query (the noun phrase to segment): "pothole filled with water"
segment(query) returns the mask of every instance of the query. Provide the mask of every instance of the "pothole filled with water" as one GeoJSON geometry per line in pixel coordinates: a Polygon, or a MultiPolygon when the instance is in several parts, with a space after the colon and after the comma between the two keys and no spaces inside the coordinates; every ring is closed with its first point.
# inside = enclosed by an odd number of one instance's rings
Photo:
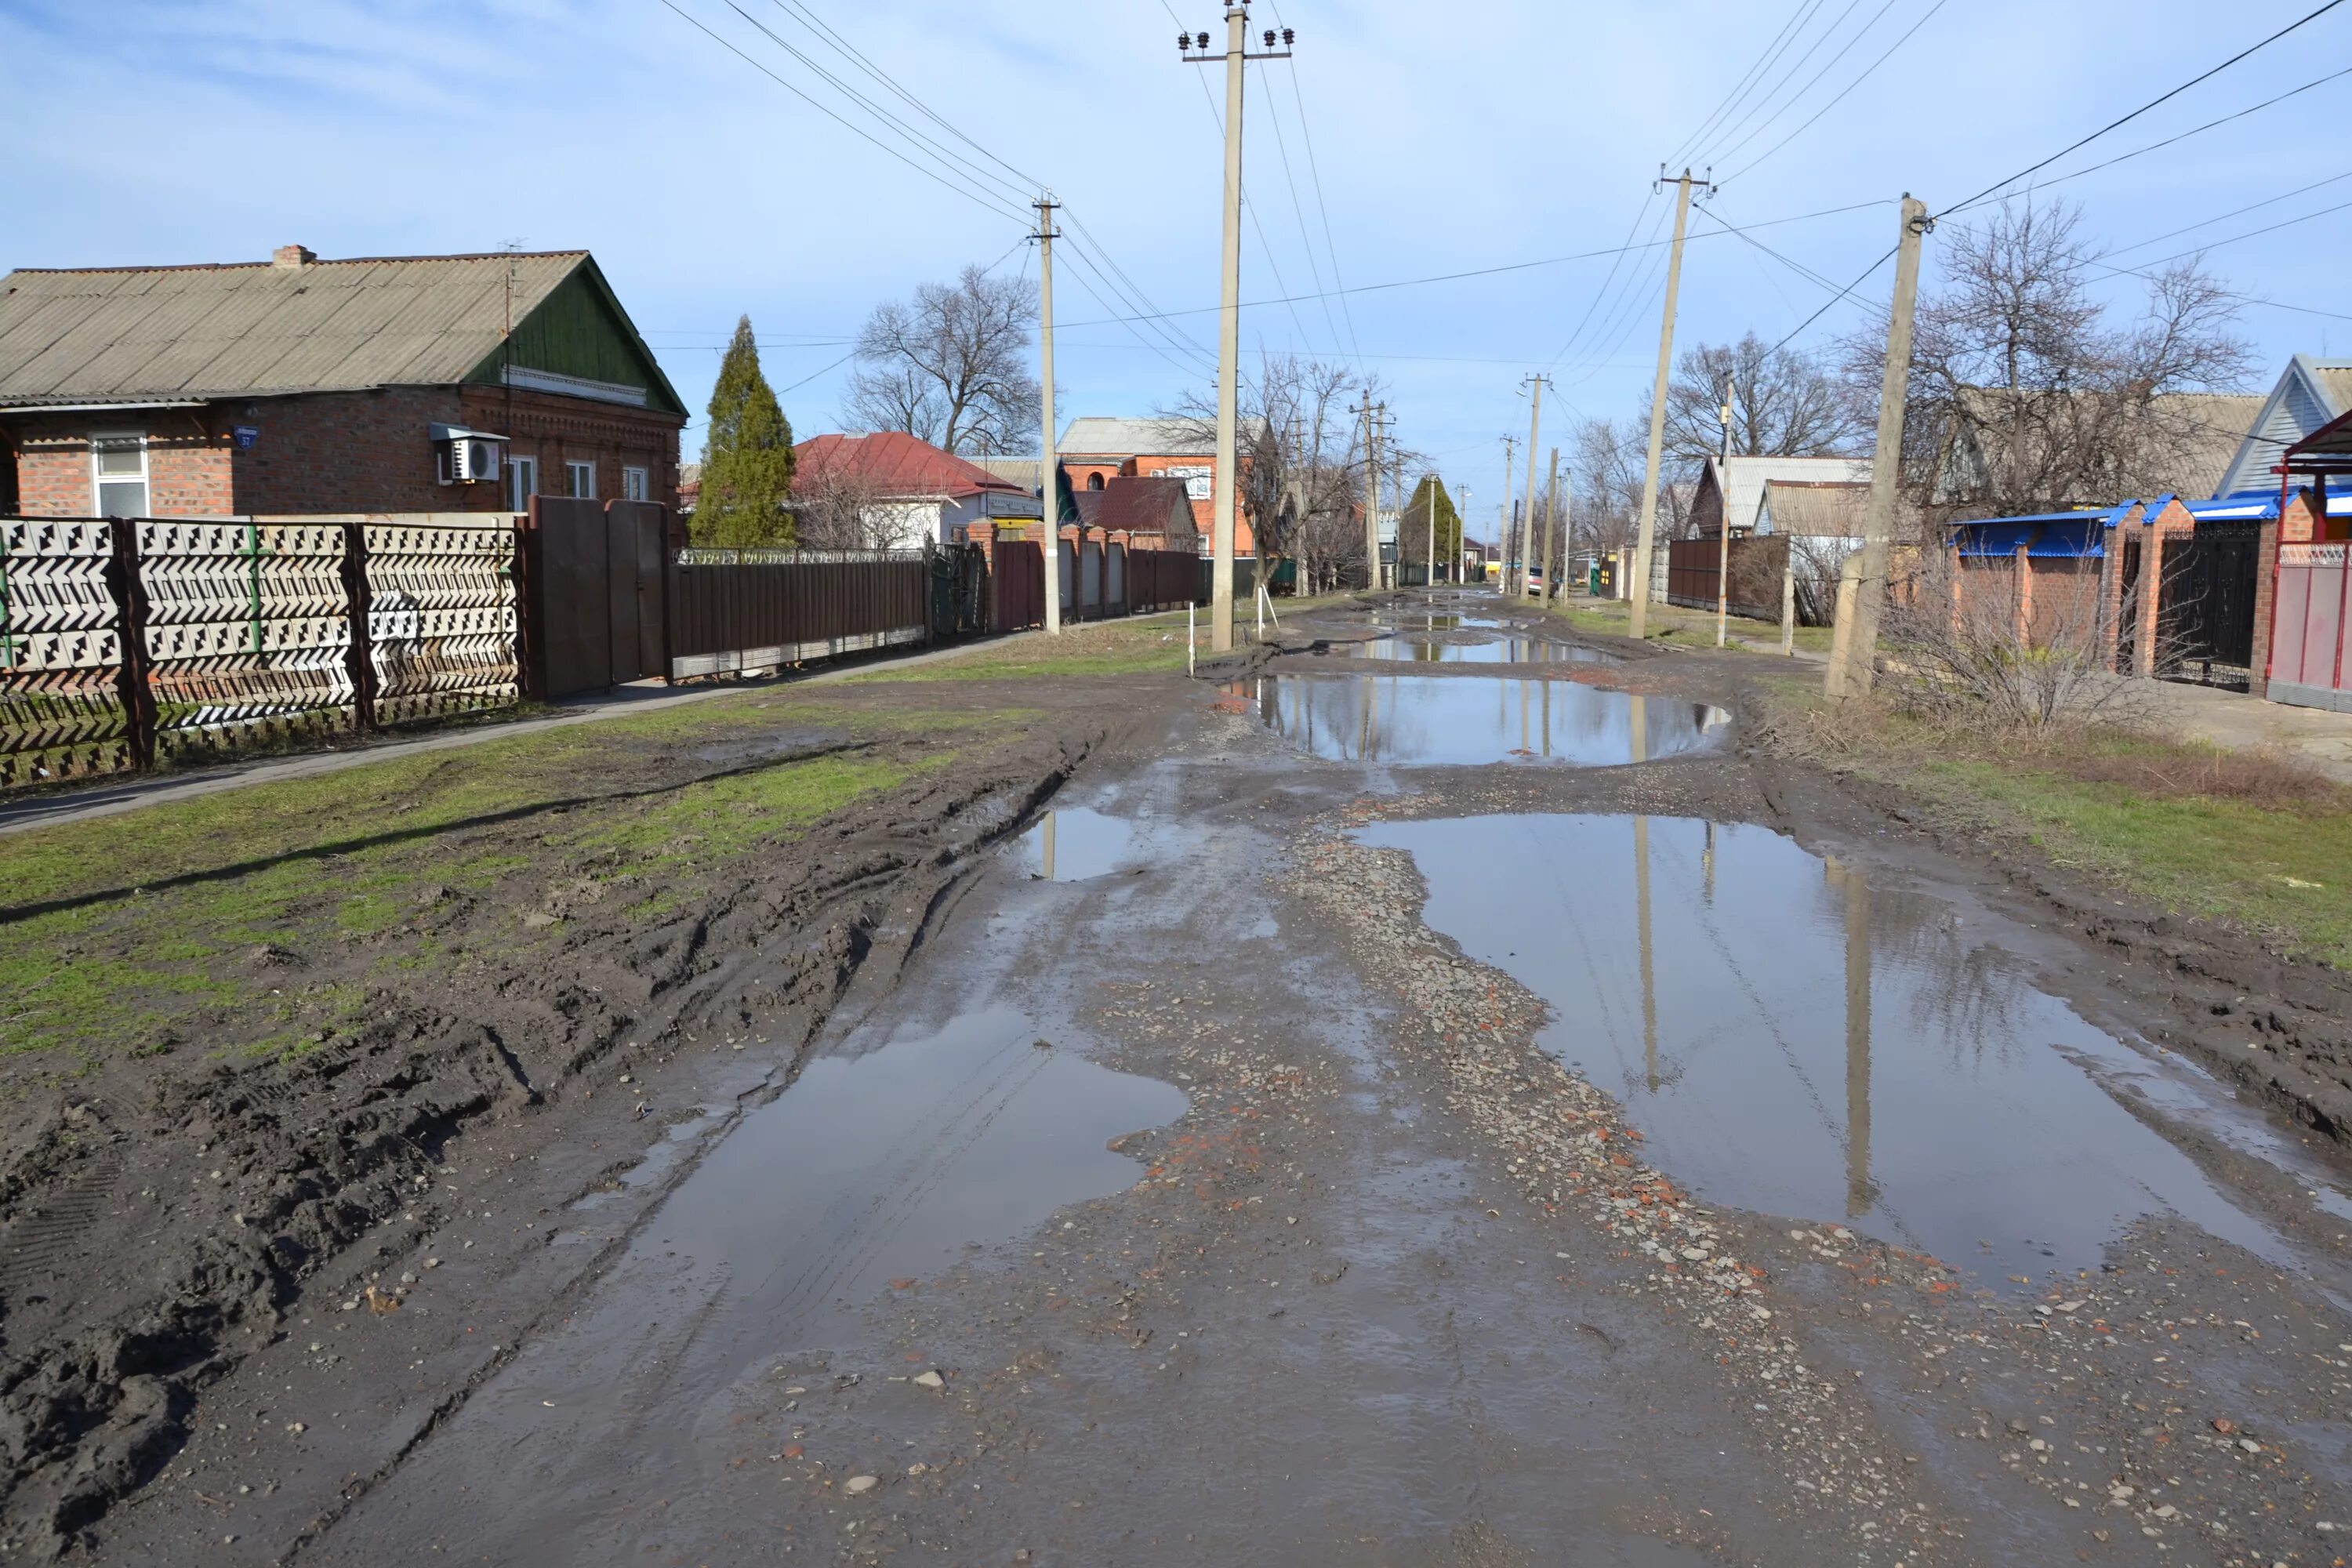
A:
{"type": "Polygon", "coordinates": [[[1529,664],[1552,663],[1617,664],[1623,662],[1618,656],[1598,649],[1531,638],[1502,637],[1475,641],[1438,640],[1432,635],[1408,633],[1354,644],[1349,650],[1354,656],[1370,659],[1420,663],[1529,664]]]}
{"type": "Polygon", "coordinates": [[[1425,919],[1475,959],[1508,972],[1555,1010],[1539,1044],[1623,1102],[1654,1164],[1709,1200],[1810,1222],[1836,1221],[1998,1279],[2097,1266],[2107,1245],[2140,1217],[2169,1212],[2276,1262],[2292,1262],[2283,1238],[2227,1198],[2189,1158],[2117,1100],[2123,1087],[2167,1086],[2166,1104],[2222,1121],[2257,1121],[2190,1068],[2133,1050],[2032,984],[2011,952],[2031,934],[1925,894],[1873,888],[1864,868],[1822,860],[1769,830],[1676,818],[1517,816],[1374,825],[1358,833],[1362,843],[1409,850],[1430,888],[1425,919]]]}
{"type": "Polygon", "coordinates": [[[1413,764],[1471,765],[1508,762],[1604,766],[1648,761],[1705,749],[1729,734],[1730,717],[1725,710],[1706,704],[1599,689],[1568,681],[1365,674],[1361,676],[1270,676],[1235,684],[1226,691],[1252,702],[1267,726],[1316,756],[1335,760],[1413,764]]]}

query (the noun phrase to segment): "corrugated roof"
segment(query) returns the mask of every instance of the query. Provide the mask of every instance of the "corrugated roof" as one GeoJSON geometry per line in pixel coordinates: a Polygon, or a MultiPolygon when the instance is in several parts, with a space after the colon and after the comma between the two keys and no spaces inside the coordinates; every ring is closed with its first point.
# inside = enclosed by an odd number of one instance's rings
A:
{"type": "Polygon", "coordinates": [[[1043,459],[1037,457],[978,457],[965,460],[999,479],[1018,486],[1033,495],[1039,493],[1042,488],[1043,459]]]}
{"type": "Polygon", "coordinates": [[[1817,457],[1760,457],[1735,456],[1727,459],[1709,458],[1700,483],[1712,483],[1725,497],[1724,516],[1735,531],[1754,527],[1767,482],[1773,480],[1806,480],[1832,483],[1869,483],[1872,467],[1871,459],[1817,457]]]}
{"type": "Polygon", "coordinates": [[[1768,479],[1763,488],[1757,515],[1759,529],[1769,514],[1771,533],[1811,538],[1861,538],[1870,488],[1868,481],[1838,481],[1768,479]]]}
{"type": "Polygon", "coordinates": [[[901,432],[879,432],[866,436],[822,435],[796,446],[795,486],[835,471],[850,474],[872,488],[878,499],[960,498],[990,491],[1025,496],[1028,491],[962,459],[901,432]]]}
{"type": "MultiPolygon", "coordinates": [[[[1139,456],[1213,458],[1214,453],[1213,430],[1190,420],[1151,418],[1137,419],[1084,416],[1072,420],[1056,446],[1063,458],[1139,456]]],[[[1240,438],[1244,447],[1264,426],[1263,420],[1243,420],[1240,426],[1240,438]]]]}
{"type": "Polygon", "coordinates": [[[169,397],[232,396],[458,383],[499,349],[510,319],[518,323],[589,258],[585,250],[543,253],[313,261],[299,267],[251,264],[68,270],[20,269],[0,279],[0,405],[169,397]]]}

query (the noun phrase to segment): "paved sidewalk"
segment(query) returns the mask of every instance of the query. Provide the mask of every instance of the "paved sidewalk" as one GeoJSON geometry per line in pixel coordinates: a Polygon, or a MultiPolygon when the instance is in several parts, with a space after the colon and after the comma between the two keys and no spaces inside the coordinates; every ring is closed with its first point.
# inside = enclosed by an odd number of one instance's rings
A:
{"type": "Polygon", "coordinates": [[[2182,735],[2229,749],[2273,748],[2305,762],[2343,783],[2352,784],[2352,714],[2283,705],[2214,688],[2168,682],[2147,682],[2155,721],[2182,735]]]}
{"type": "Polygon", "coordinates": [[[687,688],[667,688],[656,679],[638,682],[590,697],[566,700],[545,716],[509,722],[488,722],[460,731],[294,756],[263,759],[162,777],[138,776],[97,783],[89,787],[0,802],[0,837],[40,826],[92,819],[258,784],[316,776],[400,757],[467,748],[487,742],[772,687],[825,683],[883,669],[901,669],[963,655],[982,647],[1004,646],[1042,633],[1025,632],[806,673],[687,688]]]}

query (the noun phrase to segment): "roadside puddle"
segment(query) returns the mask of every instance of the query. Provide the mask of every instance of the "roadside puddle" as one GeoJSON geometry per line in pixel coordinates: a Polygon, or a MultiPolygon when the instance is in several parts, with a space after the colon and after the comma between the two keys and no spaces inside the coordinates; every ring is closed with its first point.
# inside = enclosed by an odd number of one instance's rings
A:
{"type": "Polygon", "coordinates": [[[1699,751],[1729,734],[1729,714],[1707,704],[1599,689],[1570,681],[1370,674],[1359,676],[1269,676],[1229,686],[1226,694],[1253,703],[1269,728],[1318,758],[1403,764],[1471,765],[1511,762],[1598,766],[1618,765],[1699,751]]]}
{"type": "Polygon", "coordinates": [[[1528,664],[1559,663],[1621,664],[1622,658],[1603,650],[1537,639],[1509,637],[1473,642],[1435,641],[1422,634],[1405,634],[1354,644],[1351,650],[1356,657],[1374,660],[1422,663],[1528,664]]]}
{"type": "Polygon", "coordinates": [[[1129,866],[1138,859],[1139,823],[1083,807],[1051,809],[1022,837],[1017,852],[1024,873],[1033,879],[1075,881],[1103,876],[1129,866]]]}
{"type": "Polygon", "coordinates": [[[2184,1063],[2147,1055],[2115,1039],[2032,984],[2011,949],[2034,946],[2033,933],[1921,893],[1872,888],[1865,869],[1819,858],[1770,830],[1684,819],[1559,815],[1379,823],[1358,831],[1360,843],[1410,851],[1429,889],[1426,922],[1538,994],[1555,1013],[1538,1043],[1619,1100],[1646,1140],[1644,1157],[1707,1200],[1804,1222],[1834,1221],[2000,1279],[2098,1266],[2105,1247],[2139,1217],[2168,1211],[2278,1264],[2294,1262],[2283,1237],[2231,1202],[2188,1156],[2117,1100],[2127,1083],[2175,1113],[2197,1105],[2201,1124],[2260,1121],[2184,1063]]]}

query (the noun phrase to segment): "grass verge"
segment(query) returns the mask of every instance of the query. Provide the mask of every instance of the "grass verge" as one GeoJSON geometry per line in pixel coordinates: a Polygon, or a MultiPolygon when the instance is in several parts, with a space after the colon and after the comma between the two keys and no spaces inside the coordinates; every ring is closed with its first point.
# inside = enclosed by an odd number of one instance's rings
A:
{"type": "Polygon", "coordinates": [[[1902,790],[1933,808],[1948,822],[2034,847],[2058,866],[2107,883],[2176,913],[2214,921],[2254,935],[2284,953],[2352,969],[2352,791],[2293,759],[2273,752],[2229,750],[2117,726],[2076,726],[2049,736],[1992,736],[1917,719],[1881,706],[1830,711],[1801,682],[1776,683],[1766,736],[1775,746],[1902,790]]]}
{"type": "MultiPolygon", "coordinates": [[[[1007,679],[1039,676],[1108,676],[1182,671],[1186,666],[1186,629],[1181,615],[1069,626],[1057,637],[1032,636],[910,668],[884,669],[850,678],[852,683],[930,682],[1007,679]]],[[[1202,652],[1206,652],[1206,626],[1202,627],[1202,652]]]]}

